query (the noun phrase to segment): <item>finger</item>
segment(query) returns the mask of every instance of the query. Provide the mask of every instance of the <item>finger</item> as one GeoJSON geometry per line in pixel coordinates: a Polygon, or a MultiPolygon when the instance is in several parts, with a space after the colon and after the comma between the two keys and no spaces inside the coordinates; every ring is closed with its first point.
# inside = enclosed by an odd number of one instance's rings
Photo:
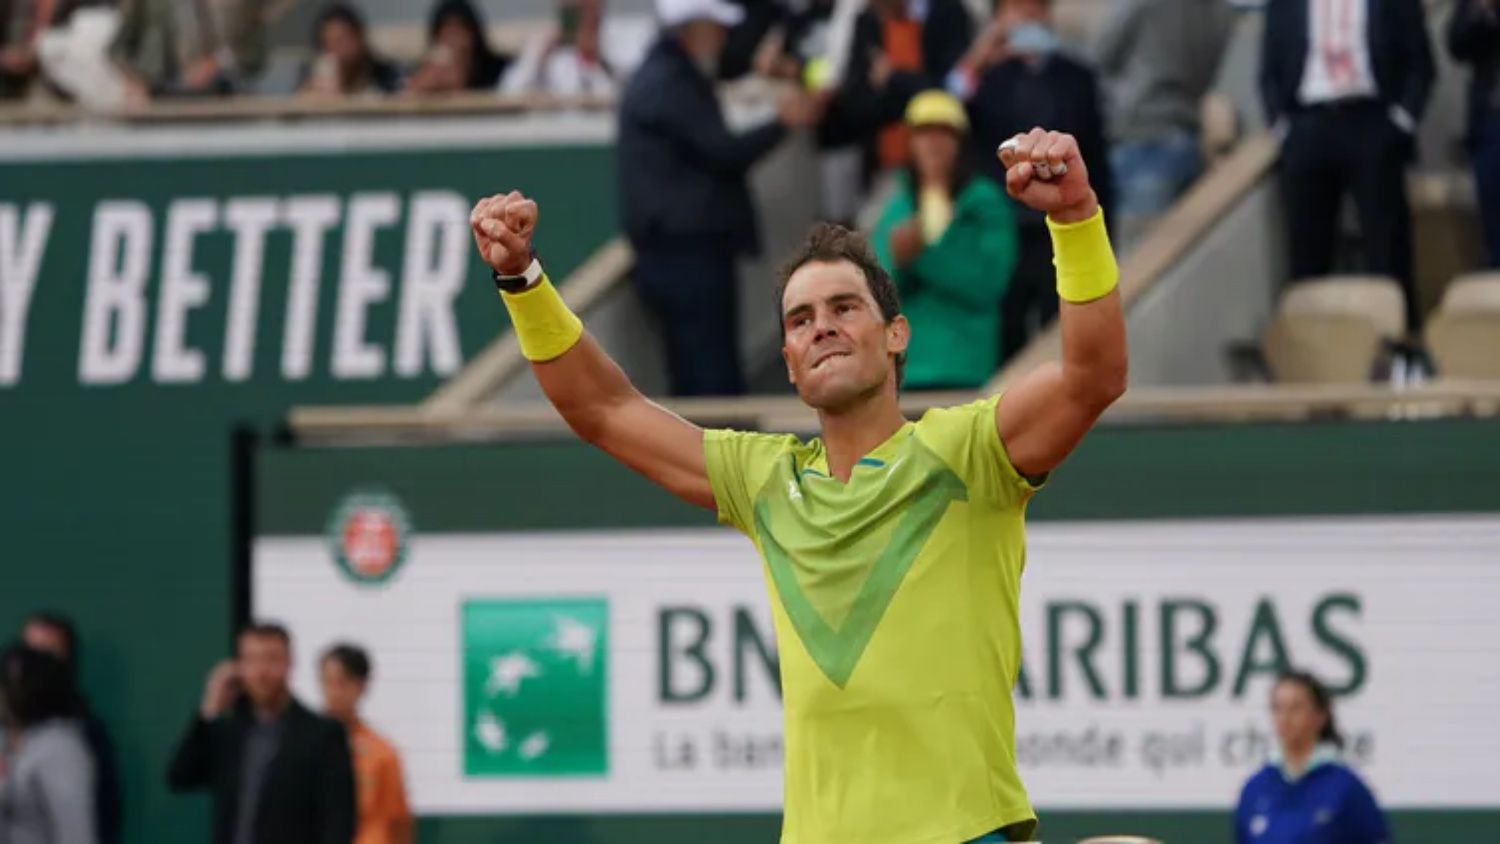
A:
{"type": "Polygon", "coordinates": [[[1018,159],[1018,150],[1021,136],[1017,135],[1000,144],[997,150],[997,155],[1003,166],[1007,170],[1015,164],[1018,159]]]}
{"type": "Polygon", "coordinates": [[[1027,158],[1035,165],[1047,164],[1046,151],[1048,143],[1048,132],[1038,127],[1032,129],[1027,136],[1027,158]]]}
{"type": "Polygon", "coordinates": [[[518,234],[507,227],[500,226],[493,236],[496,243],[512,255],[525,254],[528,250],[525,240],[518,234]]]}
{"type": "Polygon", "coordinates": [[[1006,175],[1006,190],[1014,198],[1018,198],[1025,191],[1032,181],[1033,173],[1032,165],[1028,162],[1023,161],[1017,165],[1008,169],[1006,175]]]}
{"type": "Polygon", "coordinates": [[[1076,154],[1076,142],[1071,135],[1064,133],[1051,133],[1048,142],[1046,152],[1047,161],[1054,171],[1069,163],[1076,154]]]}
{"type": "Polygon", "coordinates": [[[538,206],[535,200],[523,199],[509,204],[507,220],[511,223],[511,228],[518,232],[523,233],[529,232],[535,225],[538,215],[538,206]]]}

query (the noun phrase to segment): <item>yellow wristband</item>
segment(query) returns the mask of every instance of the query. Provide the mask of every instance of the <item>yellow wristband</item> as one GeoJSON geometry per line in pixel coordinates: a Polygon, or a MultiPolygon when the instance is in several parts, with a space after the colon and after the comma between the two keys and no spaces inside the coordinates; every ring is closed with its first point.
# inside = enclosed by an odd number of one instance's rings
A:
{"type": "Polygon", "coordinates": [[[508,311],[524,356],[529,360],[538,363],[553,360],[570,350],[582,337],[583,325],[580,319],[570,310],[548,278],[544,274],[538,283],[518,294],[501,292],[501,297],[508,311]]]}
{"type": "Polygon", "coordinates": [[[1057,290],[1061,299],[1074,303],[1084,303],[1103,298],[1117,287],[1119,272],[1101,209],[1088,219],[1074,223],[1055,223],[1049,217],[1047,221],[1053,245],[1057,290]]]}

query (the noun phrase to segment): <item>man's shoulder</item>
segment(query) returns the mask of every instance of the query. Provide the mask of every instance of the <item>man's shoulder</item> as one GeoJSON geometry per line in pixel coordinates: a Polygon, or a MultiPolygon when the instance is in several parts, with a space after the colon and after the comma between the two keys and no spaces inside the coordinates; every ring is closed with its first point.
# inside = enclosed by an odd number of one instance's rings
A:
{"type": "Polygon", "coordinates": [[[805,441],[792,434],[749,431],[730,429],[708,429],[704,431],[705,443],[718,448],[730,448],[768,458],[784,453],[798,453],[814,449],[816,440],[805,441]]]}

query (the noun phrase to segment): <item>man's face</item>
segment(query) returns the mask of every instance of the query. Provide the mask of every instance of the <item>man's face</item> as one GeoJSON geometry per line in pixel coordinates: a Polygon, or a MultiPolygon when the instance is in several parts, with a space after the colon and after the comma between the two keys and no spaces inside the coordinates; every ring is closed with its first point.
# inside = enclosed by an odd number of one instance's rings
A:
{"type": "Polygon", "coordinates": [[[881,388],[895,377],[893,356],[905,351],[909,332],[905,318],[899,316],[887,325],[860,269],[849,261],[806,263],[790,277],[782,298],[782,320],[785,337],[782,351],[790,379],[804,402],[815,409],[836,411],[881,388]]]}
{"type": "Polygon", "coordinates": [[[288,678],[290,667],[290,657],[288,645],[279,636],[247,633],[241,635],[238,642],[238,660],[239,676],[245,692],[255,706],[271,706],[280,702],[288,693],[288,678]]]}
{"type": "Polygon", "coordinates": [[[326,710],[329,716],[341,721],[353,721],[357,715],[358,705],[364,694],[366,687],[364,682],[351,676],[337,659],[324,659],[320,668],[320,678],[326,710]]]}
{"type": "Polygon", "coordinates": [[[1050,19],[1049,6],[1046,0],[1004,0],[999,9],[1000,16],[1009,25],[1014,25],[1022,22],[1047,24],[1050,19]]]}
{"type": "Polygon", "coordinates": [[[39,621],[30,621],[23,626],[22,638],[25,645],[31,648],[51,654],[65,661],[71,661],[67,640],[62,632],[54,626],[39,621]]]}

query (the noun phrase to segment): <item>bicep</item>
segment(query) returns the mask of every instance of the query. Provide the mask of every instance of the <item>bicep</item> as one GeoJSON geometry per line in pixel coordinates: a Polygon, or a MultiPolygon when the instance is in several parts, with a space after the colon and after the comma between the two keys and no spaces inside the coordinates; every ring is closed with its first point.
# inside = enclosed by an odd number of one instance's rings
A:
{"type": "Polygon", "coordinates": [[[996,425],[1000,439],[1015,469],[1026,477],[1040,477],[1054,470],[1078,444],[1099,416],[1079,402],[1070,401],[1062,364],[1049,362],[1024,375],[1019,382],[1007,389],[996,409],[996,425]]]}
{"type": "Polygon", "coordinates": [[[630,468],[687,503],[711,510],[715,509],[715,498],[709,481],[704,454],[704,433],[702,429],[641,395],[637,394],[615,406],[603,415],[599,431],[593,439],[594,444],[630,468]]]}

